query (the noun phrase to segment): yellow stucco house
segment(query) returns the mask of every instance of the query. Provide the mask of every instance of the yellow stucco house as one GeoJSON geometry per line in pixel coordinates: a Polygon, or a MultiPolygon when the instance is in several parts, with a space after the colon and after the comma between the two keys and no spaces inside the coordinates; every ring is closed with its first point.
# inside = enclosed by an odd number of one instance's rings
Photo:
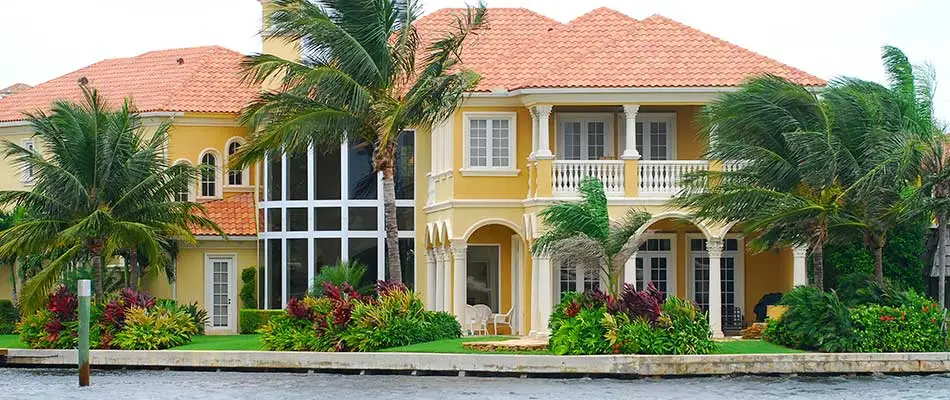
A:
{"type": "MultiPolygon", "coordinates": [[[[655,217],[640,231],[645,243],[626,265],[623,279],[640,287],[652,282],[664,293],[690,299],[709,311],[713,335],[722,335],[722,322],[735,314],[754,319],[753,308],[763,295],[806,283],[805,249],[774,249],[756,254],[746,249],[743,236],[734,225],[711,225],[689,219],[687,211],[668,207],[667,200],[679,191],[679,176],[697,169],[731,168],[735,162],[702,159],[705,144],[694,121],[701,107],[751,76],[772,72],[812,88],[826,85],[823,80],[659,15],[639,20],[602,7],[564,24],[526,9],[489,9],[489,25],[464,49],[464,62],[484,77],[453,117],[429,131],[407,131],[400,141],[397,177],[397,208],[404,274],[431,308],[460,314],[466,304],[485,304],[498,314],[511,313],[513,331],[520,334],[545,334],[549,315],[561,292],[601,287],[600,273],[529,254],[532,241],[543,231],[537,212],[554,202],[577,199],[577,186],[584,176],[595,176],[604,182],[611,214],[620,217],[630,206],[645,209],[655,217]]],[[[129,95],[150,120],[174,119],[168,150],[168,161],[219,165],[217,177],[201,180],[187,196],[205,201],[214,218],[230,233],[227,241],[204,233],[198,246],[184,250],[177,261],[179,279],[173,286],[157,280],[148,286],[156,295],[201,303],[211,312],[213,328],[225,333],[236,330],[237,274],[246,266],[261,266],[264,278],[259,293],[263,307],[282,308],[291,297],[304,294],[318,269],[339,259],[357,259],[368,265],[372,277],[385,278],[381,179],[368,168],[371,149],[356,143],[342,145],[336,153],[315,152],[270,160],[245,172],[224,169],[229,154],[246,139],[247,131],[236,123],[235,116],[257,89],[240,86],[237,53],[217,47],[158,51],[127,59],[107,60],[0,100],[0,138],[27,142],[30,132],[19,111],[43,107],[54,99],[76,97],[81,76],[115,100],[129,95]]],[[[416,24],[422,41],[430,41],[450,26],[459,9],[441,9],[424,17],[416,24]]],[[[264,52],[296,58],[296,46],[264,33],[264,52]]],[[[29,184],[28,177],[4,163],[0,189],[29,184]]],[[[0,299],[8,295],[7,277],[0,276],[0,299]]]]}

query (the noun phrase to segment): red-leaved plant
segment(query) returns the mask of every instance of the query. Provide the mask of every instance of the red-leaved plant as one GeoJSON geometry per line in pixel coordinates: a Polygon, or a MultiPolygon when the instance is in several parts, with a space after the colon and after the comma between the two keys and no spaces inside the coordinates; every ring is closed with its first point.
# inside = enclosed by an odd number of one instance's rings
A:
{"type": "Polygon", "coordinates": [[[77,316],[76,312],[78,305],[78,300],[75,294],[71,293],[65,286],[60,286],[56,291],[51,294],[47,303],[47,310],[53,314],[55,319],[64,322],[76,320],[77,316]]]}

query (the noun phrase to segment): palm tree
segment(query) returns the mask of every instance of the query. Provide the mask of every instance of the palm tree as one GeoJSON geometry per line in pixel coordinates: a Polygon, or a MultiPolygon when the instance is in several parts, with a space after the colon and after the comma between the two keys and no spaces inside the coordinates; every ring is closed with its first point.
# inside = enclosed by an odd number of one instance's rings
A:
{"type": "MultiPolygon", "coordinates": [[[[16,208],[11,211],[0,211],[0,231],[3,231],[19,223],[24,218],[24,212],[22,208],[16,208]]],[[[12,291],[12,299],[17,302],[18,294],[17,286],[18,282],[18,275],[16,266],[18,257],[12,256],[0,260],[0,265],[5,264],[9,267],[10,273],[10,280],[12,291]]]]}
{"type": "Polygon", "coordinates": [[[167,137],[168,124],[161,124],[149,137],[142,133],[142,121],[127,100],[119,110],[110,111],[96,91],[82,86],[83,101],[79,104],[63,101],[54,102],[51,111],[27,114],[36,138],[47,147],[44,155],[8,141],[2,143],[5,155],[21,168],[30,168],[35,172],[33,190],[0,191],[0,205],[16,205],[24,208],[27,216],[22,222],[0,233],[0,257],[55,252],[58,256],[45,265],[24,287],[20,302],[28,310],[39,307],[48,292],[71,262],[81,256],[91,259],[96,281],[96,295],[101,300],[103,293],[103,258],[115,255],[118,249],[137,247],[151,260],[162,263],[161,239],[171,233],[179,240],[195,243],[195,239],[188,228],[194,226],[217,228],[215,224],[203,216],[203,208],[196,203],[175,201],[173,194],[195,181],[197,170],[187,165],[167,166],[163,150],[167,137]]]}
{"type": "Polygon", "coordinates": [[[316,149],[330,151],[349,141],[373,144],[373,171],[382,172],[386,238],[386,261],[390,280],[401,281],[401,267],[396,218],[394,179],[396,146],[400,135],[407,127],[427,128],[449,117],[460,104],[464,93],[474,88],[480,77],[460,64],[464,41],[485,23],[486,7],[482,4],[457,19],[456,29],[423,48],[413,24],[420,16],[420,7],[416,1],[274,0],[269,18],[269,33],[301,45],[302,61],[289,60],[273,55],[254,55],[246,59],[247,79],[254,84],[278,82],[279,90],[262,92],[244,111],[242,118],[255,132],[249,143],[242,147],[236,164],[245,166],[282,152],[303,153],[311,146],[316,149]],[[420,64],[416,58],[417,53],[426,55],[420,64]]]}
{"type": "Polygon", "coordinates": [[[547,254],[561,262],[565,262],[571,265],[582,265],[597,268],[604,276],[608,277],[608,292],[615,297],[619,292],[622,284],[621,273],[626,262],[639,247],[638,239],[634,237],[638,229],[651,218],[650,213],[631,209],[620,222],[611,221],[609,217],[606,198],[602,183],[595,178],[588,178],[582,181],[580,187],[582,201],[559,203],[549,206],[539,214],[548,230],[535,240],[532,250],[534,254],[547,254]]]}

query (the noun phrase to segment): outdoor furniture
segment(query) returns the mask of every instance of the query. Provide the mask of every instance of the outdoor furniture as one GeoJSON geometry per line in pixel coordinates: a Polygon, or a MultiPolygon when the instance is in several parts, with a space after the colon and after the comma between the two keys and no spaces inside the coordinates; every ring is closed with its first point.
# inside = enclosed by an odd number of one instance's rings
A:
{"type": "Polygon", "coordinates": [[[508,326],[510,332],[513,333],[513,329],[511,324],[512,320],[513,308],[512,306],[507,313],[503,314],[492,314],[493,333],[497,335],[498,333],[498,325],[508,326]]]}
{"type": "Polygon", "coordinates": [[[475,308],[470,305],[465,305],[463,309],[462,318],[461,317],[462,330],[464,335],[473,335],[475,326],[476,314],[475,308]]]}
{"type": "Polygon", "coordinates": [[[482,304],[477,304],[471,307],[474,308],[473,333],[477,335],[481,334],[488,335],[488,322],[491,318],[493,313],[489,306],[482,304]]]}
{"type": "Polygon", "coordinates": [[[722,328],[724,333],[731,333],[734,335],[740,332],[744,327],[744,316],[740,307],[731,306],[729,307],[724,306],[722,314],[722,328]]]}

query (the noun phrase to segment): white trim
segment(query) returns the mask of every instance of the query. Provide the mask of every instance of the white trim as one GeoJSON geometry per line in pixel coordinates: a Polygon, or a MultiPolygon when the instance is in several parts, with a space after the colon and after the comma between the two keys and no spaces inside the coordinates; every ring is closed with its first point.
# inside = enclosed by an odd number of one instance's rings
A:
{"type": "Polygon", "coordinates": [[[239,147],[246,145],[246,141],[243,137],[235,136],[228,139],[225,144],[224,151],[224,156],[223,169],[226,173],[225,174],[223,185],[229,188],[241,188],[252,187],[250,184],[250,172],[247,166],[243,170],[237,171],[241,173],[241,182],[238,184],[230,184],[230,174],[231,170],[229,167],[231,164],[231,157],[230,148],[233,143],[237,143],[239,147]]]}
{"type": "Polygon", "coordinates": [[[468,171],[493,169],[510,170],[516,168],[517,156],[517,112],[463,112],[463,164],[463,170],[470,170],[468,171]],[[508,153],[508,165],[500,167],[491,166],[493,157],[492,152],[493,147],[492,134],[492,120],[509,120],[508,135],[509,146],[508,153]],[[486,166],[472,166],[470,152],[470,124],[472,119],[483,119],[488,121],[486,128],[486,166]]]}
{"type": "MultiPolygon", "coordinates": [[[[652,141],[646,124],[653,122],[663,122],[667,123],[667,149],[666,160],[670,161],[677,160],[677,116],[676,112],[647,112],[637,112],[636,123],[643,123],[644,127],[641,139],[637,143],[643,150],[639,151],[642,161],[651,161],[652,150],[649,147],[652,141]]],[[[620,122],[621,130],[626,130],[626,118],[621,118],[620,122]]],[[[626,138],[622,137],[622,143],[625,147],[626,138]]]]}
{"type": "Polygon", "coordinates": [[[469,167],[459,169],[461,176],[515,176],[519,175],[521,171],[520,169],[499,168],[469,167]]]}
{"type": "MultiPolygon", "coordinates": [[[[580,196],[567,196],[565,197],[547,197],[515,200],[513,199],[453,199],[435,203],[427,206],[423,209],[425,213],[433,213],[454,208],[520,208],[538,206],[543,206],[568,201],[580,201],[580,196]]],[[[635,198],[608,197],[608,206],[663,206],[668,204],[669,198],[643,198],[639,197],[635,198]]]]}
{"type": "MultiPolygon", "coordinates": [[[[524,291],[523,284],[523,276],[524,270],[523,261],[523,242],[521,238],[514,235],[511,238],[511,273],[512,277],[511,288],[511,308],[513,311],[509,318],[511,326],[512,334],[522,334],[521,330],[524,325],[524,310],[522,296],[524,291]]],[[[499,312],[504,314],[508,310],[503,310],[499,312]]]]}
{"type": "MultiPolygon", "coordinates": [[[[645,258],[653,256],[667,258],[667,295],[677,296],[679,283],[677,274],[678,268],[678,258],[677,233],[648,233],[643,236],[641,243],[645,244],[647,239],[665,239],[670,240],[670,251],[662,251],[640,250],[633,254],[633,258],[645,258]]],[[[645,259],[643,262],[643,280],[637,283],[637,288],[641,289],[646,287],[647,283],[651,281],[650,274],[648,270],[648,264],[645,259]]],[[[632,266],[636,267],[635,262],[632,266]]]]}
{"type": "Polygon", "coordinates": [[[555,136],[556,144],[555,155],[557,160],[565,160],[564,156],[566,147],[565,141],[565,130],[563,124],[567,122],[577,122],[581,124],[580,139],[580,148],[581,152],[579,160],[599,160],[590,158],[587,127],[586,123],[593,122],[598,122],[603,123],[605,127],[604,138],[604,158],[610,160],[616,160],[614,135],[617,130],[615,113],[569,112],[556,112],[555,115],[555,122],[556,132],[555,136]]]}
{"type": "MultiPolygon", "coordinates": [[[[734,280],[735,306],[739,307],[745,315],[748,311],[746,305],[745,292],[744,288],[745,282],[745,267],[744,260],[745,248],[744,237],[738,234],[727,234],[722,240],[723,249],[721,259],[730,257],[735,259],[735,275],[734,280]],[[737,240],[737,250],[726,250],[726,240],[733,239],[737,240]]],[[[708,257],[708,251],[695,251],[691,249],[691,239],[697,239],[708,240],[704,234],[700,233],[686,233],[685,238],[685,252],[686,264],[685,268],[687,285],[686,290],[686,296],[688,300],[694,301],[695,291],[695,270],[694,257],[708,257]]],[[[720,269],[724,269],[724,265],[721,262],[720,269]]]]}
{"type": "Polygon", "coordinates": [[[196,199],[202,200],[207,199],[221,199],[223,196],[223,180],[222,167],[223,157],[218,149],[212,148],[207,148],[200,151],[197,161],[197,165],[202,169],[204,165],[203,160],[206,155],[210,154],[215,157],[215,194],[212,196],[207,196],[203,195],[202,181],[203,177],[199,171],[198,181],[197,179],[198,189],[196,192],[196,199]]]}
{"type": "Polygon", "coordinates": [[[237,296],[237,267],[238,255],[235,253],[204,253],[205,268],[204,281],[205,306],[209,314],[209,322],[205,329],[210,333],[237,333],[237,305],[238,301],[237,296]],[[225,327],[215,327],[213,319],[214,318],[213,287],[213,262],[225,260],[228,262],[228,325],[225,327]]]}
{"type": "MultiPolygon", "coordinates": [[[[27,167],[22,167],[20,173],[20,177],[19,182],[25,186],[31,186],[35,185],[35,171],[31,171],[31,169],[27,167]]],[[[39,154],[38,147],[35,140],[31,137],[30,138],[26,138],[21,141],[21,146],[25,149],[29,150],[32,152],[39,154]]]]}

